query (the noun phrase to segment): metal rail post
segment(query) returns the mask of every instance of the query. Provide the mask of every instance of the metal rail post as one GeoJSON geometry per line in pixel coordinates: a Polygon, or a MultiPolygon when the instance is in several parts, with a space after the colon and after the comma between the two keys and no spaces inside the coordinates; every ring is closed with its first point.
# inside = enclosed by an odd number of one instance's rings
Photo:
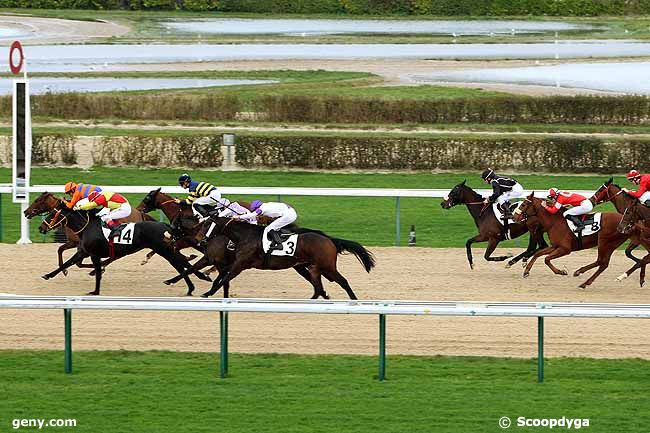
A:
{"type": "Polygon", "coordinates": [[[71,316],[72,309],[64,309],[64,320],[65,348],[64,357],[65,373],[70,374],[72,373],[72,355],[71,332],[72,325],[71,316]]]}
{"type": "Polygon", "coordinates": [[[396,246],[400,245],[400,196],[396,197],[396,246]]]}
{"type": "MultiPolygon", "coordinates": [[[[228,313],[221,310],[220,315],[220,377],[225,378],[228,373],[228,313]]],[[[224,298],[228,298],[229,296],[228,290],[224,286],[224,298]]]]}
{"type": "Polygon", "coordinates": [[[379,372],[378,377],[380,381],[385,381],[386,361],[386,319],[384,314],[380,314],[379,317],[379,372]]]}
{"type": "Polygon", "coordinates": [[[538,383],[542,383],[544,380],[544,347],[543,349],[544,341],[544,319],[542,316],[538,316],[538,383]]]}

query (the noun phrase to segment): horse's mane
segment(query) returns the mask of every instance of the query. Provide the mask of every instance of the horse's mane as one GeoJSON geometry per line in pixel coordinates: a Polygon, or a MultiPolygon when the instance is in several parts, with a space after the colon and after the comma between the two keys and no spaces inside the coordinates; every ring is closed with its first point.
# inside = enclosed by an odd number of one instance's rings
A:
{"type": "Polygon", "coordinates": [[[474,199],[479,200],[479,199],[482,200],[483,198],[483,197],[470,187],[463,182],[464,183],[458,184],[460,186],[472,194],[473,194],[474,198],[474,199]]]}

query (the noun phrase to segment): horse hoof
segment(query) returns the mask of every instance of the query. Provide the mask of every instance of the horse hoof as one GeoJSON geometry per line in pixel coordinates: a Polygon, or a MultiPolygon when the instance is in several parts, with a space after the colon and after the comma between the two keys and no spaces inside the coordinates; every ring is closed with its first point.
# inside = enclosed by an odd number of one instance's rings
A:
{"type": "Polygon", "coordinates": [[[620,282],[627,278],[628,278],[628,274],[626,273],[624,273],[622,274],[615,279],[620,282]]]}
{"type": "Polygon", "coordinates": [[[146,265],[148,262],[147,260],[143,260],[140,264],[142,266],[146,265]]]}
{"type": "Polygon", "coordinates": [[[193,296],[191,292],[189,292],[185,294],[185,296],[190,297],[192,297],[193,296]]]}
{"type": "Polygon", "coordinates": [[[204,293],[200,296],[203,298],[208,298],[210,295],[210,293],[208,292],[204,293]]]}
{"type": "Polygon", "coordinates": [[[522,278],[528,278],[530,274],[528,272],[524,272],[522,276],[524,277],[522,278]]]}
{"type": "Polygon", "coordinates": [[[586,289],[587,285],[583,283],[584,284],[581,284],[577,287],[580,289],[584,289],[582,290],[586,289]]]}
{"type": "Polygon", "coordinates": [[[641,283],[640,281],[640,286],[642,289],[643,285],[644,287],[645,281],[642,281],[641,283]]]}
{"type": "Polygon", "coordinates": [[[67,276],[68,275],[68,271],[67,270],[63,270],[62,272],[64,276],[67,276]]]}
{"type": "Polygon", "coordinates": [[[172,285],[173,283],[173,281],[171,280],[166,280],[162,282],[166,285],[172,285]]]}
{"type": "Polygon", "coordinates": [[[471,263],[469,264],[470,270],[473,270],[474,269],[474,265],[471,263]]]}
{"type": "Polygon", "coordinates": [[[46,275],[42,275],[42,277],[44,280],[48,280],[52,277],[48,274],[44,274],[46,275]]]}
{"type": "Polygon", "coordinates": [[[88,292],[87,295],[95,296],[100,294],[99,293],[95,291],[90,291],[92,292],[88,292]]]}
{"type": "Polygon", "coordinates": [[[508,252],[506,255],[507,258],[511,258],[515,256],[514,255],[512,252],[508,252]]]}

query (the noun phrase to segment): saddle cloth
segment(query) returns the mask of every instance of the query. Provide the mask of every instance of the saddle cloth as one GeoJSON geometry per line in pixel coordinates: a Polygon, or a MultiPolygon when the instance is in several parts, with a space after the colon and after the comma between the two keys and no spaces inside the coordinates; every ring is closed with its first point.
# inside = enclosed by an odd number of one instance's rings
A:
{"type": "MultiPolygon", "coordinates": [[[[294,256],[297,246],[298,234],[291,234],[287,236],[286,234],[282,234],[281,237],[283,241],[282,244],[282,250],[273,250],[270,255],[277,256],[294,256]]],[[[271,242],[270,240],[263,237],[262,242],[263,252],[268,253],[271,242]]]]}
{"type": "MultiPolygon", "coordinates": [[[[493,211],[495,215],[495,216],[500,224],[503,225],[504,220],[503,219],[503,215],[500,209],[499,210],[499,206],[496,202],[492,204],[493,211]]],[[[519,203],[515,203],[510,205],[511,213],[519,204],[519,203]]],[[[508,224],[512,224],[516,222],[511,218],[509,218],[507,222],[508,224]]]]}
{"type": "MultiPolygon", "coordinates": [[[[131,245],[133,241],[134,227],[136,223],[130,223],[126,224],[121,224],[122,229],[118,236],[113,237],[112,240],[114,244],[118,244],[131,245]]],[[[111,233],[111,229],[102,226],[103,235],[108,242],[108,237],[111,233]]]]}
{"type": "MultiPolygon", "coordinates": [[[[583,237],[591,235],[597,233],[601,228],[601,213],[594,214],[589,214],[585,216],[584,221],[585,225],[581,232],[583,237]]],[[[577,238],[576,228],[575,224],[571,221],[567,219],[567,223],[569,227],[577,238]]]]}

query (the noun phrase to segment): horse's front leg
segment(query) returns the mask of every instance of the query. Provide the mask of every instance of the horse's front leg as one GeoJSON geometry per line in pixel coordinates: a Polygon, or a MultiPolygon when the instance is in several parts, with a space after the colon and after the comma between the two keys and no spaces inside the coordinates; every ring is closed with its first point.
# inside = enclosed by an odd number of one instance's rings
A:
{"type": "MultiPolygon", "coordinates": [[[[58,267],[62,267],[64,262],[63,259],[63,252],[67,250],[78,246],[79,242],[77,241],[73,241],[69,240],[63,244],[59,247],[57,251],[58,255],[58,267]]],[[[66,275],[67,277],[68,271],[64,269],[62,271],[65,277],[66,275]]]]}
{"type": "Polygon", "coordinates": [[[96,256],[90,256],[95,269],[95,290],[87,294],[90,295],[100,295],[100,290],[102,275],[102,261],[100,257],[96,256]]]}
{"type": "Polygon", "coordinates": [[[49,273],[42,276],[43,279],[47,280],[52,278],[64,270],[77,263],[79,263],[85,258],[89,256],[87,253],[78,250],[72,257],[60,266],[55,270],[49,273]]]}
{"type": "Polygon", "coordinates": [[[529,243],[527,249],[523,252],[513,258],[506,264],[506,268],[509,268],[519,261],[525,257],[526,259],[532,255],[537,249],[538,244],[537,239],[534,233],[529,233],[529,243]]]}
{"type": "Polygon", "coordinates": [[[492,252],[493,253],[497,246],[500,241],[496,238],[489,238],[488,242],[488,246],[484,254],[484,256],[485,260],[490,261],[503,261],[511,257],[513,256],[511,255],[507,256],[501,256],[491,257],[492,252]]]}
{"type": "Polygon", "coordinates": [[[476,242],[482,242],[486,240],[484,236],[480,233],[472,238],[471,238],[466,241],[466,250],[467,258],[469,263],[470,269],[474,269],[473,258],[472,256],[471,245],[476,242]]]}
{"type": "Polygon", "coordinates": [[[178,275],[174,277],[164,281],[164,284],[171,285],[176,283],[199,270],[210,264],[210,259],[205,255],[194,264],[185,269],[182,270],[178,275]]]}
{"type": "Polygon", "coordinates": [[[550,246],[537,251],[529,261],[524,270],[523,277],[525,278],[529,276],[530,272],[531,269],[537,259],[542,256],[550,253],[555,250],[555,246],[552,245],[550,246]]]}
{"type": "Polygon", "coordinates": [[[207,292],[201,295],[202,297],[206,298],[215,294],[219,289],[227,284],[244,270],[243,264],[237,261],[231,266],[229,271],[225,272],[222,276],[213,282],[211,289],[207,292]]]}

